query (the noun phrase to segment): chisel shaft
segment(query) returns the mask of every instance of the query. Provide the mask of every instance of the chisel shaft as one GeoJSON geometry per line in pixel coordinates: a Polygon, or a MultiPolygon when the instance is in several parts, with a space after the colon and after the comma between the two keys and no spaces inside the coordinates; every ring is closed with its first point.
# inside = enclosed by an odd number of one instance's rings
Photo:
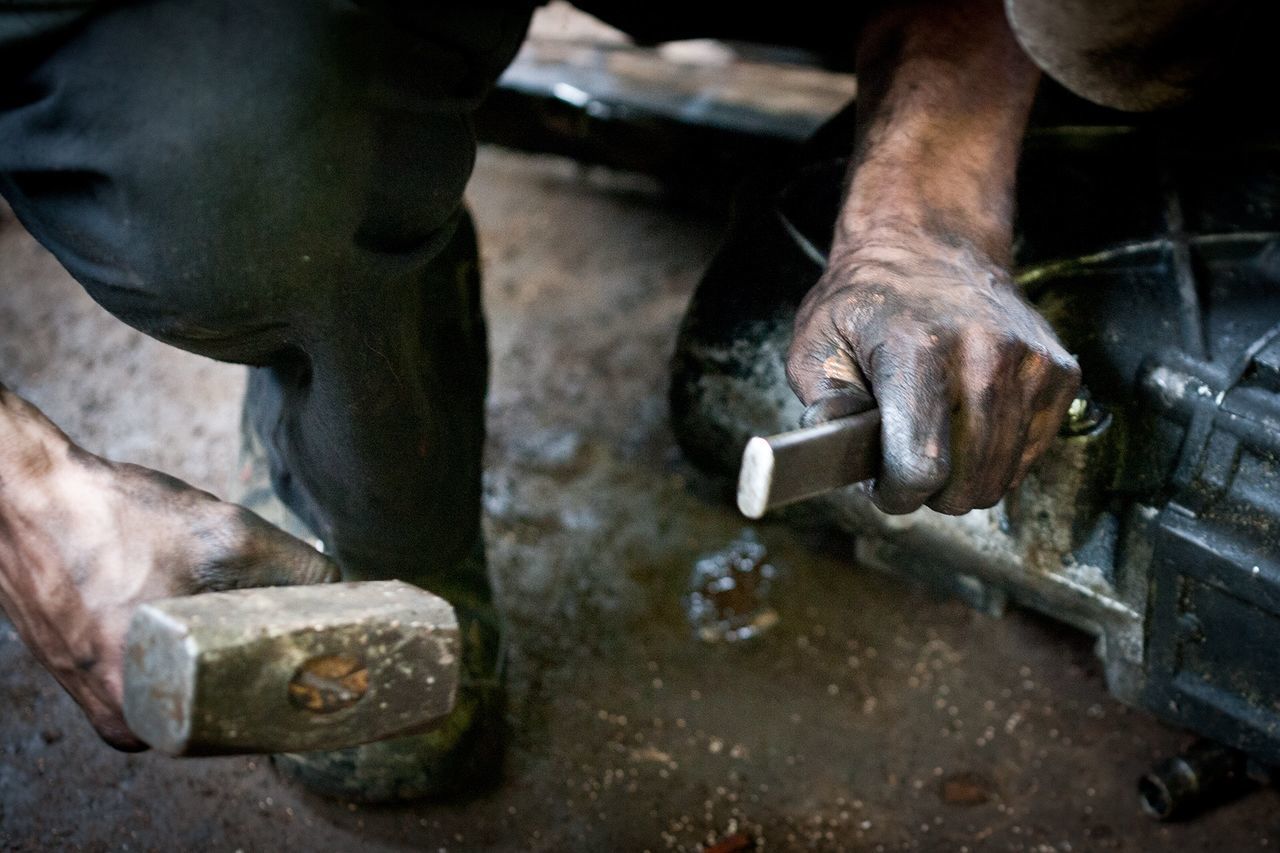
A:
{"type": "Polygon", "coordinates": [[[880,455],[880,414],[877,408],[863,413],[768,437],[752,437],[744,450],[737,495],[739,509],[749,518],[760,518],[770,509],[875,477],[879,469],[880,455]]]}

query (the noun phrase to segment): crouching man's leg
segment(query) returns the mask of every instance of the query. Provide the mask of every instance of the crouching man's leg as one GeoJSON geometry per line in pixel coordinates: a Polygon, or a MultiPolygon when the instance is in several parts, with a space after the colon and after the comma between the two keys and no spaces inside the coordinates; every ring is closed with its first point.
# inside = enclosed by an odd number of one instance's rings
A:
{"type": "MultiPolygon", "coordinates": [[[[14,39],[0,61],[7,96],[0,103],[0,189],[24,224],[110,312],[149,334],[196,353],[254,366],[246,406],[245,503],[323,544],[349,579],[402,577],[450,598],[464,621],[468,677],[456,714],[438,732],[342,753],[282,758],[284,768],[328,792],[364,799],[408,798],[466,784],[495,764],[500,719],[497,630],[479,537],[479,479],[486,366],[474,237],[460,200],[475,155],[469,115],[520,42],[529,12],[515,4],[431,4],[314,4],[304,0],[247,6],[218,0],[156,0],[130,4],[86,4],[81,14],[14,39]]],[[[20,584],[0,591],[22,600],[20,584]]],[[[41,636],[27,633],[41,655],[41,636]]]]}
{"type": "Polygon", "coordinates": [[[430,733],[330,752],[276,757],[276,767],[323,793],[368,801],[407,799],[482,786],[499,776],[504,744],[501,632],[487,573],[480,524],[481,472],[487,368],[486,334],[480,304],[476,241],[469,217],[462,214],[449,243],[424,267],[386,287],[384,294],[356,307],[314,342],[305,365],[291,363],[252,369],[245,410],[242,462],[243,503],[304,539],[316,538],[340,564],[347,580],[395,578],[414,582],[453,603],[464,635],[463,682],[456,711],[441,727],[430,733]]]}

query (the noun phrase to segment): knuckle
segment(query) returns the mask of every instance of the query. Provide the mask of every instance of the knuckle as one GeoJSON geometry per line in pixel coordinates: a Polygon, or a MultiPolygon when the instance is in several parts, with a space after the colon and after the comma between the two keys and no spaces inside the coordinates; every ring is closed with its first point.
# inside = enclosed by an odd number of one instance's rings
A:
{"type": "Polygon", "coordinates": [[[968,373],[974,376],[993,377],[1025,368],[1028,344],[1015,333],[983,326],[966,333],[957,345],[962,357],[960,363],[968,373]]]}
{"type": "Polygon", "coordinates": [[[792,324],[792,332],[796,340],[821,336],[826,328],[830,325],[826,318],[828,312],[826,307],[821,301],[813,299],[813,292],[811,291],[797,308],[797,312],[792,324]]]}
{"type": "Polygon", "coordinates": [[[920,508],[923,504],[921,496],[890,486],[877,483],[872,495],[872,502],[882,512],[892,515],[901,515],[910,513],[920,508]]]}
{"type": "Polygon", "coordinates": [[[964,340],[989,344],[1004,338],[1007,333],[1004,326],[1000,323],[999,319],[979,314],[972,314],[956,318],[947,323],[946,327],[954,330],[956,334],[964,340]]]}
{"type": "Polygon", "coordinates": [[[967,351],[973,364],[982,368],[982,373],[995,377],[1015,374],[1027,369],[1031,348],[1025,339],[1015,333],[1000,330],[971,340],[975,342],[967,345],[967,351]]]}
{"type": "Polygon", "coordinates": [[[1068,356],[1056,363],[1056,368],[1061,375],[1064,381],[1073,386],[1073,390],[1081,383],[1082,377],[1082,372],[1077,360],[1068,356]]]}
{"type": "Polygon", "coordinates": [[[944,493],[929,504],[930,508],[942,514],[957,516],[965,514],[973,510],[987,509],[996,505],[1004,496],[1005,488],[988,485],[980,485],[975,487],[957,489],[956,491],[944,493]]]}
{"type": "Polygon", "coordinates": [[[950,475],[950,464],[944,459],[917,453],[894,454],[885,460],[886,470],[890,474],[892,481],[903,489],[914,493],[931,494],[943,486],[950,475]]]}
{"type": "Polygon", "coordinates": [[[251,511],[241,505],[225,501],[213,501],[208,504],[208,511],[212,518],[228,527],[234,528],[238,530],[246,530],[252,527],[258,517],[251,511]]]}
{"type": "Polygon", "coordinates": [[[1032,347],[1025,337],[1012,330],[1000,329],[990,333],[990,342],[994,349],[1002,355],[1010,355],[1025,356],[1032,347]]]}
{"type": "Polygon", "coordinates": [[[814,373],[808,353],[793,349],[786,360],[785,365],[785,372],[788,383],[795,393],[807,404],[811,401],[813,394],[810,387],[814,381],[814,373]]]}
{"type": "Polygon", "coordinates": [[[1028,356],[1056,371],[1063,372],[1078,371],[1078,361],[1059,344],[1055,341],[1051,341],[1045,344],[1029,346],[1028,356]]]}
{"type": "Polygon", "coordinates": [[[866,352],[866,361],[882,386],[906,390],[913,386],[912,377],[923,374],[931,365],[939,360],[939,348],[927,341],[922,341],[916,333],[908,332],[902,336],[877,343],[866,352]]]}
{"type": "Polygon", "coordinates": [[[1024,356],[1023,373],[1046,386],[1057,386],[1064,389],[1069,389],[1073,394],[1081,379],[1081,370],[1076,359],[1060,347],[1055,346],[1051,348],[1030,347],[1024,356]]]}
{"type": "Polygon", "coordinates": [[[951,322],[935,319],[934,321],[918,326],[905,337],[905,341],[914,349],[936,349],[949,346],[958,341],[963,340],[970,334],[970,330],[951,322]]]}
{"type": "Polygon", "coordinates": [[[206,544],[219,551],[238,550],[249,538],[247,526],[238,507],[230,504],[215,503],[207,506],[197,514],[194,528],[198,535],[206,544]]]}
{"type": "Polygon", "coordinates": [[[221,502],[214,505],[212,511],[214,523],[221,529],[228,543],[239,549],[249,548],[260,531],[262,522],[260,518],[247,509],[235,504],[221,502]]]}
{"type": "Polygon", "coordinates": [[[812,360],[812,346],[810,341],[797,336],[791,343],[786,354],[785,363],[788,376],[803,373],[806,367],[812,360]]]}
{"type": "Polygon", "coordinates": [[[1061,374],[1079,374],[1079,365],[1077,359],[1059,345],[1055,344],[1042,349],[1037,347],[1033,352],[1052,370],[1061,374]]]}
{"type": "Polygon", "coordinates": [[[854,309],[857,303],[856,297],[844,288],[839,288],[828,292],[816,316],[822,318],[822,322],[829,328],[846,328],[854,323],[857,313],[854,309]]]}
{"type": "Polygon", "coordinates": [[[928,505],[930,509],[945,515],[958,516],[966,513],[973,508],[972,501],[965,496],[946,496],[930,501],[928,505]]]}
{"type": "Polygon", "coordinates": [[[922,329],[903,342],[902,350],[915,360],[939,362],[945,360],[958,350],[965,338],[964,334],[953,327],[935,325],[922,329]]]}
{"type": "Polygon", "coordinates": [[[204,508],[192,530],[197,547],[193,552],[198,558],[195,570],[197,580],[206,584],[226,583],[230,580],[224,575],[238,571],[251,562],[262,552],[264,544],[262,534],[266,523],[250,511],[238,505],[215,500],[204,508]]]}
{"type": "Polygon", "coordinates": [[[800,370],[811,366],[820,361],[819,354],[824,350],[830,348],[834,336],[827,331],[815,328],[811,325],[797,329],[792,338],[787,349],[786,360],[789,370],[794,369],[800,370]]]}
{"type": "Polygon", "coordinates": [[[987,509],[996,505],[1003,497],[1006,491],[1004,487],[998,488],[989,488],[978,494],[971,502],[971,509],[987,509]]]}

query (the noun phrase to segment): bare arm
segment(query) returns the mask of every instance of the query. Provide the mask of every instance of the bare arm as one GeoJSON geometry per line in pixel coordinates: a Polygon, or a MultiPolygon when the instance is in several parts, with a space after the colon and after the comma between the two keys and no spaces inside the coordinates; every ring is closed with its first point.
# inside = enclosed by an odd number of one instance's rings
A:
{"type": "Polygon", "coordinates": [[[860,37],[858,119],[852,173],[826,272],[801,306],[787,368],[792,384],[816,421],[877,403],[882,411],[884,459],[874,498],[888,512],[908,512],[923,504],[953,514],[994,504],[1048,446],[1079,384],[1078,368],[1046,324],[1017,294],[1010,277],[1014,182],[1019,151],[1039,73],[1014,40],[999,0],[929,0],[895,4],[872,16],[860,37]]]}

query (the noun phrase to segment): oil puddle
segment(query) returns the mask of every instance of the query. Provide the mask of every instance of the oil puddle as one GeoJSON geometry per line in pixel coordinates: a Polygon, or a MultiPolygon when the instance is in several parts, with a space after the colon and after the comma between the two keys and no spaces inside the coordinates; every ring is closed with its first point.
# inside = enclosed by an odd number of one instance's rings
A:
{"type": "Polygon", "coordinates": [[[752,530],[746,529],[724,549],[700,557],[695,564],[686,601],[686,612],[697,636],[707,642],[739,642],[759,636],[777,624],[779,616],[768,600],[779,570],[768,560],[767,550],[752,530]]]}

